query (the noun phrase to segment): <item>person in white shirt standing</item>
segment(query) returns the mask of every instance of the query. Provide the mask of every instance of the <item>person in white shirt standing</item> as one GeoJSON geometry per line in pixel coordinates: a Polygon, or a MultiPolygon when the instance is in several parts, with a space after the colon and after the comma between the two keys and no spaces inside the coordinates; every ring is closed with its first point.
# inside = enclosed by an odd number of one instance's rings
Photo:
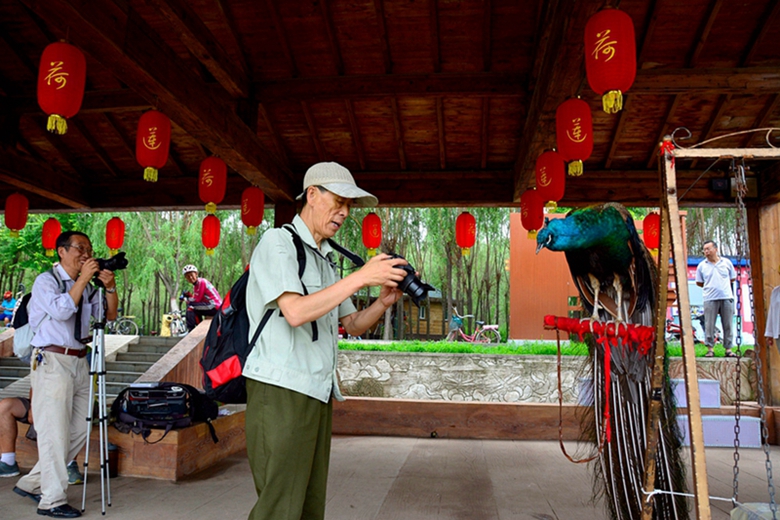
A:
{"type": "Polygon", "coordinates": [[[716,243],[710,240],[704,243],[703,252],[706,258],[697,267],[695,280],[697,285],[703,288],[703,299],[705,326],[705,344],[708,350],[705,357],[713,357],[713,350],[717,317],[720,316],[723,329],[723,343],[726,357],[737,357],[732,351],[734,305],[733,284],[736,278],[736,272],[731,261],[718,255],[718,248],[716,243]]]}
{"type": "Polygon", "coordinates": [[[99,316],[99,292],[89,284],[96,276],[105,287],[106,319],[116,319],[118,302],[114,272],[106,269],[100,270],[98,261],[92,257],[93,252],[89,238],[83,233],[72,231],[62,233],[56,241],[59,263],[36,278],[28,306],[29,324],[37,331],[31,342],[33,349],[31,365],[32,408],[34,421],[37,431],[38,462],[29,474],[20,479],[12,491],[38,502],[37,514],[58,518],[73,518],[81,516],[80,512],[67,503],[68,474],[66,464],[73,459],[85,444],[87,431],[86,417],[89,411],[90,377],[86,354],[86,343],[90,341],[89,332],[90,316],[99,316]],[[65,283],[65,292],[61,292],[58,279],[65,283]]]}
{"type": "MultiPolygon", "coordinates": [[[[775,338],[780,338],[780,285],[774,288],[771,294],[770,303],[767,314],[765,333],[766,343],[768,347],[770,347],[776,344],[775,338]]],[[[777,271],[780,272],[780,266],[777,271]]],[[[780,348],[780,344],[778,344],[778,348],[780,348]]]]}

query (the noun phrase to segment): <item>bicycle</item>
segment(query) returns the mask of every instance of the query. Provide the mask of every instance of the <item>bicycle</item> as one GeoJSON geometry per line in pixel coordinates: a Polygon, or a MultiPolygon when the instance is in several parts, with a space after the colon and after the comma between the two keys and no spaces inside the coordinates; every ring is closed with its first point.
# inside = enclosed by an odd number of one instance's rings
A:
{"type": "MultiPolygon", "coordinates": [[[[180,307],[182,301],[186,303],[186,299],[183,295],[179,297],[179,307],[171,311],[172,320],[170,321],[171,336],[185,336],[189,331],[186,323],[186,319],[180,307]]],[[[172,309],[174,306],[174,299],[171,297],[172,309]]]]}
{"type": "Polygon", "coordinates": [[[501,343],[501,336],[498,328],[498,324],[486,325],[484,321],[475,321],[476,327],[472,335],[466,334],[463,330],[463,322],[464,318],[473,318],[473,315],[468,315],[462,316],[457,313],[457,309],[453,308],[453,313],[450,324],[450,331],[447,337],[447,341],[456,341],[459,337],[466,342],[475,343],[501,343]]]}
{"type": "Polygon", "coordinates": [[[105,329],[105,334],[132,335],[139,335],[139,328],[137,324],[134,320],[135,316],[122,316],[123,308],[117,308],[117,318],[114,320],[107,323],[105,329]]]}

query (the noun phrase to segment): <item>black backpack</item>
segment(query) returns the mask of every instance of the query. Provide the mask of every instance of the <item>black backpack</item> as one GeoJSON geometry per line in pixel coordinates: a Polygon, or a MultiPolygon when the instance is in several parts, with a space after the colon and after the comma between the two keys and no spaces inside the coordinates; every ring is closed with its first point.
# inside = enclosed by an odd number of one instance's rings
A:
{"type": "MultiPolygon", "coordinates": [[[[249,276],[248,267],[226,295],[219,311],[213,318],[206,337],[202,356],[200,363],[203,373],[203,387],[208,397],[223,403],[244,404],[247,400],[245,380],[242,374],[246,359],[256,343],[263,329],[275,310],[268,308],[249,342],[249,319],[246,308],[246,292],[249,276]]],[[[298,275],[302,278],[306,264],[306,260],[303,242],[292,226],[282,226],[291,234],[296,250],[298,265],[298,275]]],[[[364,261],[358,256],[329,239],[331,246],[349,259],[358,267],[363,265],[364,261]]],[[[313,342],[318,340],[318,330],[316,321],[311,322],[313,342]]],[[[309,293],[304,285],[303,290],[305,295],[309,293]]]]}
{"type": "Polygon", "coordinates": [[[163,436],[150,444],[159,442],[173,429],[188,427],[196,422],[206,422],[214,443],[219,442],[211,421],[217,418],[219,409],[217,403],[208,397],[201,391],[187,384],[171,382],[159,382],[155,383],[136,383],[122,390],[111,405],[111,416],[115,419],[114,426],[123,433],[133,432],[141,435],[146,443],[152,428],[165,429],[163,436]]]}

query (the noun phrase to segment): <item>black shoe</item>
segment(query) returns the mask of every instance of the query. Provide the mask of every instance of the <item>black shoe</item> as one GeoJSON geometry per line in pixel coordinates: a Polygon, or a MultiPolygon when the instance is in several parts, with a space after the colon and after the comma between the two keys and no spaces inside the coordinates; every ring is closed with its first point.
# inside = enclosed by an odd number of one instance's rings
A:
{"type": "Polygon", "coordinates": [[[42,509],[37,509],[37,514],[47,516],[58,518],[76,518],[81,516],[81,512],[66,503],[60,506],[54,507],[50,509],[46,510],[42,509]]]}
{"type": "Polygon", "coordinates": [[[38,494],[30,493],[15,486],[12,491],[19,495],[25,497],[29,497],[29,498],[37,503],[39,503],[41,498],[41,494],[38,494]]]}

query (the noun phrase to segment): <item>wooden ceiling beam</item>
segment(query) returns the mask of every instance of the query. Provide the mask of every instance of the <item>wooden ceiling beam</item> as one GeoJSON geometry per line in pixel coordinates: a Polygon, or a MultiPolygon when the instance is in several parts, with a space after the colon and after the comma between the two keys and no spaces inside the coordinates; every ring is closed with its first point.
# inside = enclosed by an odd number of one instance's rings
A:
{"type": "Polygon", "coordinates": [[[120,172],[103,147],[92,135],[81,120],[77,118],[72,118],[70,121],[70,125],[76,129],[88,143],[94,152],[106,168],[109,173],[115,178],[120,176],[120,172]]]}
{"type": "Polygon", "coordinates": [[[432,68],[434,73],[441,73],[440,41],[439,22],[438,4],[436,0],[429,0],[429,20],[430,36],[431,54],[432,68]]]}
{"type": "Polygon", "coordinates": [[[249,96],[249,88],[250,82],[242,63],[233,61],[228,55],[210,31],[191,7],[184,0],[142,0],[147,4],[153,6],[169,23],[172,30],[195,58],[202,63],[211,74],[225,89],[233,98],[245,98],[249,96]]]}
{"type": "Polygon", "coordinates": [[[0,181],[65,206],[75,209],[88,208],[90,204],[84,194],[83,186],[78,179],[74,179],[73,176],[57,171],[46,164],[21,155],[12,149],[0,149],[0,181]]]}
{"type": "Polygon", "coordinates": [[[226,95],[220,96],[208,88],[197,75],[187,68],[138,14],[124,4],[110,4],[112,9],[83,9],[79,0],[49,0],[43,2],[21,0],[32,10],[52,25],[69,28],[72,42],[82,48],[90,50],[90,54],[119,79],[147,99],[155,99],[157,106],[194,139],[201,142],[223,158],[229,166],[265,191],[271,198],[289,200],[295,198],[291,171],[279,164],[276,157],[265,149],[259,139],[238,116],[226,95]]]}
{"type": "Polygon", "coordinates": [[[658,19],[660,12],[658,8],[656,0],[651,0],[648,11],[652,14],[646,18],[646,24],[643,28],[642,33],[638,35],[638,42],[637,47],[638,51],[637,64],[637,68],[641,70],[642,65],[646,60],[646,54],[648,47],[647,43],[653,36],[656,30],[658,23],[658,19]]]}
{"type": "Polygon", "coordinates": [[[647,162],[647,168],[650,169],[654,168],[658,157],[658,149],[659,151],[658,143],[661,143],[665,135],[672,133],[666,129],[670,128],[671,119],[676,112],[683,96],[679,94],[674,96],[672,104],[666,115],[664,122],[661,127],[660,131],[649,152],[647,162]]]}
{"type": "Polygon", "coordinates": [[[706,93],[735,94],[757,94],[780,93],[780,70],[776,67],[748,67],[744,68],[656,69],[647,69],[639,71],[629,93],[656,94],[665,94],[670,95],[684,93],[696,95],[706,93]]]}
{"type": "Polygon", "coordinates": [[[327,0],[319,0],[324,23],[331,51],[335,62],[337,75],[342,76],[345,74],[344,65],[339,43],[336,34],[329,8],[329,4],[327,0]]]}
{"type": "Polygon", "coordinates": [[[228,33],[230,37],[230,44],[232,45],[234,54],[241,57],[242,62],[238,64],[240,69],[245,71],[249,70],[246,52],[241,40],[238,30],[236,26],[234,17],[231,11],[230,5],[223,0],[215,0],[215,6],[219,13],[224,25],[228,27],[228,33]]]}
{"type": "Polygon", "coordinates": [[[399,110],[397,99],[393,96],[391,99],[390,97],[392,118],[393,118],[394,129],[398,152],[400,165],[402,170],[407,170],[407,164],[404,146],[404,141],[399,110]]]}
{"type": "Polygon", "coordinates": [[[267,111],[263,103],[258,103],[258,118],[261,118],[263,122],[270,134],[278,155],[281,159],[282,163],[288,168],[290,163],[289,158],[287,155],[286,150],[277,130],[273,124],[267,111]]]}
{"type": "Polygon", "coordinates": [[[627,115],[631,108],[633,96],[626,96],[624,103],[623,109],[620,111],[616,127],[611,139],[610,138],[611,144],[604,163],[605,168],[610,169],[615,153],[620,142],[620,138],[623,133],[624,128],[628,119],[627,115]]]}
{"type": "Polygon", "coordinates": [[[363,147],[361,134],[354,111],[354,107],[351,100],[348,99],[344,102],[349,121],[354,144],[358,158],[359,165],[361,170],[365,170],[366,168],[365,152],[363,147]]]}
{"type": "Polygon", "coordinates": [[[444,118],[443,101],[441,97],[436,97],[436,103],[437,129],[439,153],[439,162],[441,170],[446,168],[446,140],[444,118]]]}
{"type": "Polygon", "coordinates": [[[702,52],[703,51],[712,28],[722,6],[722,0],[712,0],[709,7],[706,18],[700,27],[696,40],[696,45],[687,59],[686,62],[690,67],[695,67],[702,52]]]}
{"type": "MultiPolygon", "coordinates": [[[[773,117],[775,112],[780,104],[780,94],[776,94],[768,99],[767,103],[761,113],[760,117],[753,126],[753,128],[766,128],[770,121],[773,117]]],[[[741,143],[741,147],[746,148],[753,141],[756,139],[756,133],[748,133],[743,139],[741,143]]],[[[765,137],[765,133],[762,133],[762,138],[763,142],[766,142],[765,137]]]]}
{"type": "Polygon", "coordinates": [[[747,47],[747,49],[740,62],[741,65],[750,65],[759,46],[769,29],[777,26],[777,20],[780,15],[780,2],[770,2],[765,13],[759,20],[757,28],[747,47]]]}
{"type": "MultiPolygon", "coordinates": [[[[714,135],[717,124],[723,115],[723,113],[727,104],[730,99],[730,96],[719,96],[719,98],[712,113],[712,115],[706,127],[699,140],[699,143],[706,141],[714,135]]],[[[692,169],[698,165],[698,159],[694,159],[691,164],[692,169]]]]}
{"type": "Polygon", "coordinates": [[[383,0],[373,0],[373,4],[376,18],[378,31],[377,36],[384,67],[385,74],[392,74],[393,70],[393,64],[387,36],[387,30],[384,11],[383,0]]]}
{"type": "Polygon", "coordinates": [[[481,168],[485,169],[487,165],[487,160],[489,144],[489,120],[490,100],[487,98],[482,98],[482,120],[480,136],[481,154],[481,168]]]}
{"type": "MultiPolygon", "coordinates": [[[[94,113],[103,113],[110,112],[114,113],[144,111],[153,108],[150,103],[131,89],[113,89],[109,90],[89,90],[85,92],[79,114],[94,113]]],[[[39,114],[44,117],[36,97],[27,95],[28,96],[13,96],[8,98],[18,112],[22,114],[39,114]]]]}
{"type": "Polygon", "coordinates": [[[266,6],[268,10],[275,29],[276,29],[277,37],[283,52],[287,60],[290,72],[290,76],[294,78],[299,76],[299,72],[297,68],[297,64],[293,54],[292,49],[283,26],[281,18],[277,10],[274,0],[266,0],[266,6]]]}
{"type": "Polygon", "coordinates": [[[483,0],[483,12],[482,35],[482,59],[483,63],[482,70],[489,73],[492,68],[492,0],[483,0]]]}
{"type": "Polygon", "coordinates": [[[135,141],[130,138],[121,128],[116,118],[113,114],[109,113],[104,116],[107,123],[119,137],[122,144],[129,157],[136,159],[135,141]]]}
{"type": "Polygon", "coordinates": [[[582,32],[587,19],[600,7],[594,3],[569,0],[548,1],[551,12],[544,25],[550,28],[548,34],[537,50],[537,59],[541,63],[521,136],[517,159],[514,166],[514,178],[513,199],[518,202],[521,195],[530,184],[533,177],[535,161],[544,149],[550,147],[554,142],[555,130],[555,111],[560,103],[575,93],[582,81],[584,69],[582,32]]]}
{"type": "Polygon", "coordinates": [[[322,143],[319,138],[317,128],[310,110],[308,102],[301,101],[301,108],[309,130],[311,138],[317,152],[319,161],[322,162],[327,160],[325,151],[322,143]]]}

